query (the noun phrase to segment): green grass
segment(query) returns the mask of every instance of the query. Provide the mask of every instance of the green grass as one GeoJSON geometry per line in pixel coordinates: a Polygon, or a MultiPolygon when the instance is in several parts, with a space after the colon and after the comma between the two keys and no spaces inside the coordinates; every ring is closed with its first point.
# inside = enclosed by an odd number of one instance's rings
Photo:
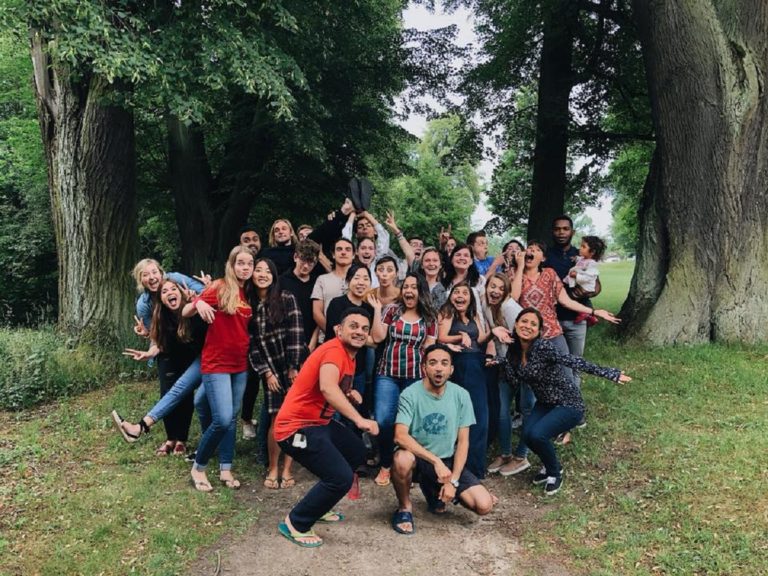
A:
{"type": "MultiPolygon", "coordinates": [[[[578,432],[574,444],[562,450],[567,488],[549,514],[546,526],[533,529],[527,534],[533,541],[573,560],[574,566],[587,574],[603,575],[630,574],[699,574],[748,575],[768,573],[765,555],[768,545],[768,467],[763,458],[768,448],[768,425],[765,414],[768,385],[764,370],[768,347],[713,346],[646,348],[623,345],[607,337],[610,328],[602,325],[590,330],[585,357],[596,362],[625,369],[636,380],[625,386],[586,376],[583,388],[588,407],[588,428],[578,432]]],[[[596,304],[617,311],[625,296],[631,274],[631,264],[621,263],[601,266],[602,293],[596,304]]]]}
{"type": "MultiPolygon", "coordinates": [[[[40,409],[0,415],[0,574],[179,574],[184,566],[228,531],[242,529],[253,520],[254,508],[241,506],[233,491],[217,489],[212,495],[197,493],[188,485],[189,464],[177,457],[157,458],[153,450],[165,437],[161,426],[145,441],[128,446],[110,425],[109,412],[114,406],[136,419],[157,400],[157,383],[141,382],[99,390],[40,409]]],[[[242,456],[238,460],[238,474],[257,477],[252,458],[242,456]]]]}
{"type": "MultiPolygon", "coordinates": [[[[523,520],[521,549],[531,557],[557,556],[577,575],[768,575],[768,465],[767,380],[765,373],[768,346],[712,346],[647,348],[625,345],[610,338],[611,328],[602,323],[589,331],[586,358],[625,369],[636,380],[625,386],[586,376],[583,387],[589,410],[587,428],[576,432],[574,443],[560,450],[567,475],[563,490],[556,497],[533,496],[533,502],[547,511],[543,519],[523,520]]],[[[148,440],[128,447],[110,427],[108,415],[113,406],[136,418],[156,400],[156,384],[144,382],[102,389],[43,408],[0,415],[0,574],[176,574],[226,533],[243,529],[253,521],[253,507],[231,492],[217,489],[213,495],[196,494],[187,484],[188,465],[175,458],[157,459],[152,452],[163,436],[161,429],[148,440]]],[[[631,263],[602,265],[603,292],[595,304],[617,312],[629,286],[631,263]]],[[[258,470],[239,447],[237,472],[249,480],[258,477],[258,470]]],[[[524,479],[513,478],[506,483],[507,497],[530,499],[524,479]]]]}

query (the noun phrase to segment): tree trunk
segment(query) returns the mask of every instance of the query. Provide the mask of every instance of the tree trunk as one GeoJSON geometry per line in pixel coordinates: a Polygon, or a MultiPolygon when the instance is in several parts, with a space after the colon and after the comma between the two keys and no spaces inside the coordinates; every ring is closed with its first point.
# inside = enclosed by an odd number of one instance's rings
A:
{"type": "Polygon", "coordinates": [[[768,245],[768,101],[765,90],[768,61],[768,5],[762,0],[742,0],[731,4],[707,0],[693,2],[634,0],[634,7],[645,58],[658,143],[641,210],[641,243],[630,295],[623,309],[630,336],[655,344],[731,341],[754,342],[768,338],[768,300],[764,297],[768,278],[768,260],[765,256],[768,245]]]}
{"type": "Polygon", "coordinates": [[[538,89],[538,100],[532,190],[528,222],[528,238],[547,242],[551,236],[551,225],[554,218],[563,213],[565,200],[570,95],[573,84],[572,58],[573,46],[573,29],[578,19],[578,2],[573,0],[562,0],[552,2],[544,17],[544,28],[538,89]]]}
{"type": "Polygon", "coordinates": [[[50,64],[38,35],[32,37],[32,54],[35,76],[36,98],[48,169],[49,188],[58,256],[59,288],[59,327],[75,336],[105,342],[104,338],[116,338],[130,330],[133,287],[129,273],[136,259],[137,233],[133,116],[130,112],[106,101],[111,94],[111,87],[101,78],[87,75],[75,78],[65,67],[50,64]]]}
{"type": "Polygon", "coordinates": [[[203,134],[198,127],[186,125],[170,114],[166,122],[169,147],[169,178],[175,204],[175,212],[181,242],[182,272],[189,274],[197,274],[202,270],[212,274],[220,255],[216,251],[215,216],[209,202],[209,198],[214,185],[206,153],[203,134]]]}

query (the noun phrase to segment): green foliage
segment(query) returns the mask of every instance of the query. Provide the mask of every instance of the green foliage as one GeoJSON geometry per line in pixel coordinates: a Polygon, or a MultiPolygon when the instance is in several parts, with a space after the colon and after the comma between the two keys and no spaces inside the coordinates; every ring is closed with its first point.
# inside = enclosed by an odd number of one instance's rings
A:
{"type": "Polygon", "coordinates": [[[451,223],[455,237],[463,240],[470,231],[470,217],[480,199],[481,189],[476,170],[479,148],[471,144],[477,140],[458,116],[448,116],[430,121],[421,142],[414,146],[410,154],[410,173],[376,185],[383,193],[383,198],[377,198],[376,207],[382,217],[384,208],[393,208],[399,226],[406,235],[420,235],[427,245],[434,244],[441,229],[451,223]]]}
{"type": "Polygon", "coordinates": [[[55,318],[57,273],[55,250],[49,206],[45,165],[31,82],[32,68],[29,57],[11,36],[0,34],[0,269],[4,270],[0,278],[0,323],[21,324],[34,324],[55,318]]]}
{"type": "Polygon", "coordinates": [[[613,189],[614,197],[612,208],[613,221],[612,230],[612,236],[618,248],[628,254],[635,254],[639,231],[638,217],[642,192],[653,152],[653,145],[646,143],[638,143],[625,147],[611,164],[606,180],[608,185],[613,189]]]}
{"type": "Polygon", "coordinates": [[[0,365],[0,409],[18,410],[45,401],[64,398],[101,386],[106,382],[117,377],[127,365],[114,351],[104,351],[96,346],[81,344],[77,345],[62,338],[60,334],[49,328],[36,330],[22,329],[0,329],[0,354],[4,360],[0,365]]]}

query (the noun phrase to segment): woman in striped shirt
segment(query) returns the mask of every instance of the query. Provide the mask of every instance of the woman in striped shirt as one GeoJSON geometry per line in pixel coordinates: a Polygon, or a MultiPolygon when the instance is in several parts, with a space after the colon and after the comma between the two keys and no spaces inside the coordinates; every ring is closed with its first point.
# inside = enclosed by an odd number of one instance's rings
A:
{"type": "Polygon", "coordinates": [[[387,307],[382,316],[382,322],[373,326],[372,337],[375,342],[386,340],[374,386],[374,414],[380,428],[379,441],[381,468],[375,480],[377,484],[384,486],[390,484],[390,468],[393,460],[394,440],[394,425],[400,392],[421,378],[421,351],[435,342],[437,334],[436,313],[432,305],[429,289],[423,277],[410,271],[406,276],[397,299],[387,307]]]}

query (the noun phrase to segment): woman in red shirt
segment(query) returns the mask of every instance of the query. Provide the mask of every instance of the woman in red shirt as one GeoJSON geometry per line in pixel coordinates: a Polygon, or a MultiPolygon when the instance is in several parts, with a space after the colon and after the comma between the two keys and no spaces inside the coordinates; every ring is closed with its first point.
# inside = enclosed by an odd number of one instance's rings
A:
{"type": "Polygon", "coordinates": [[[240,484],[232,475],[231,468],[234,455],[236,421],[245,387],[247,375],[247,358],[249,342],[248,326],[252,313],[245,287],[251,287],[254,265],[254,259],[250,249],[238,245],[230,253],[226,264],[224,277],[211,284],[199,297],[185,306],[182,314],[186,317],[199,313],[201,318],[210,324],[203,347],[201,361],[202,382],[211,412],[211,423],[205,429],[197,449],[195,461],[191,471],[192,482],[197,490],[207,492],[213,491],[205,472],[208,461],[218,446],[219,451],[220,481],[230,488],[239,488],[240,484]]]}

